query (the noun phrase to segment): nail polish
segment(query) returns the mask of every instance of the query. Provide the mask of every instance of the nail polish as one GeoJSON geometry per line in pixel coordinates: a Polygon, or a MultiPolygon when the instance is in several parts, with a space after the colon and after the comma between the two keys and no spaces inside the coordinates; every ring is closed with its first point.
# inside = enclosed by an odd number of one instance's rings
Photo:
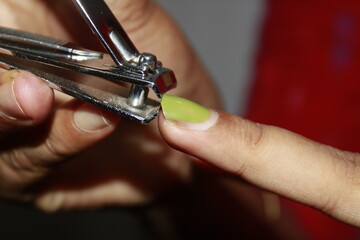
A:
{"type": "Polygon", "coordinates": [[[190,123],[201,123],[206,122],[210,118],[211,114],[210,110],[198,104],[183,98],[178,97],[167,94],[164,94],[162,100],[161,104],[164,114],[167,119],[190,123]]]}
{"type": "Polygon", "coordinates": [[[161,105],[162,105],[162,110],[166,119],[170,122],[175,126],[192,130],[202,131],[206,130],[210,128],[216,124],[219,116],[217,112],[206,108],[198,104],[183,98],[182,98],[166,94],[163,97],[161,105]]]}

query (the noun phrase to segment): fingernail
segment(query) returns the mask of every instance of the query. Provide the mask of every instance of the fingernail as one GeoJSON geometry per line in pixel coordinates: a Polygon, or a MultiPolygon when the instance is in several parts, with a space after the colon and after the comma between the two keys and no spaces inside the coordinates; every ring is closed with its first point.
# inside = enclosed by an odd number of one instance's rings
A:
{"type": "Polygon", "coordinates": [[[74,113],[74,125],[80,130],[85,132],[92,133],[99,131],[109,126],[110,126],[110,124],[105,118],[99,109],[89,104],[85,103],[84,102],[74,113]]]}
{"type": "Polygon", "coordinates": [[[176,121],[182,123],[181,125],[188,128],[196,130],[205,130],[209,128],[215,124],[218,118],[218,114],[216,112],[202,106],[186,99],[166,94],[164,94],[162,100],[161,104],[164,115],[166,119],[176,121]]]}

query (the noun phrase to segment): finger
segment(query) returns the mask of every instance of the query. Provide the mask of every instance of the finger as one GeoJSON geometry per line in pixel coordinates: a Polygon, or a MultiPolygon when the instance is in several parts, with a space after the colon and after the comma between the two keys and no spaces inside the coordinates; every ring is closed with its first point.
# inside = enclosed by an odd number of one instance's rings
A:
{"type": "Polygon", "coordinates": [[[104,206],[117,206],[121,205],[134,206],[141,204],[150,202],[152,196],[145,193],[136,187],[124,181],[115,180],[113,181],[91,187],[73,190],[72,189],[62,190],[57,190],[46,192],[34,198],[34,202],[37,207],[47,212],[55,212],[60,210],[89,209],[98,208],[104,206]]]}
{"type": "Polygon", "coordinates": [[[15,70],[11,70],[0,75],[0,132],[5,133],[23,127],[36,125],[42,122],[49,115],[53,102],[53,92],[47,85],[47,84],[31,73],[15,70]]]}
{"type": "Polygon", "coordinates": [[[26,156],[31,159],[39,165],[47,165],[50,163],[55,162],[79,153],[103,139],[111,133],[115,128],[120,118],[111,113],[86,103],[75,100],[73,100],[58,109],[52,117],[48,132],[45,138],[40,142],[38,146],[23,150],[26,156]]]}
{"type": "Polygon", "coordinates": [[[279,128],[257,124],[247,120],[228,114],[215,112],[178,98],[169,99],[165,97],[162,104],[165,115],[169,118],[160,117],[160,130],[165,140],[173,147],[190,154],[237,175],[258,186],[314,207],[343,221],[360,226],[360,211],[358,181],[359,170],[358,165],[360,158],[359,154],[344,152],[312,141],[293,133],[279,128]]]}
{"type": "Polygon", "coordinates": [[[110,134],[114,130],[119,118],[104,110],[101,110],[89,104],[73,100],[56,110],[47,124],[42,128],[37,128],[25,135],[18,137],[18,146],[5,150],[0,153],[0,176],[3,181],[2,188],[9,189],[17,189],[30,184],[45,176],[51,168],[53,164],[80,153],[86,149],[100,141],[110,134]]]}

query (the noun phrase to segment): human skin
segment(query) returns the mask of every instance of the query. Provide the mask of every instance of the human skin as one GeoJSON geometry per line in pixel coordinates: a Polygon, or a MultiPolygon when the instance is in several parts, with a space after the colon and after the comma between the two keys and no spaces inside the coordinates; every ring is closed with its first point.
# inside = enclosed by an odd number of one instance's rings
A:
{"type": "MultiPolygon", "coordinates": [[[[46,211],[100,207],[110,205],[130,205],[146,203],[166,189],[189,178],[191,166],[188,156],[170,148],[159,135],[157,121],[145,126],[131,122],[53,91],[42,81],[30,73],[22,71],[2,72],[0,83],[0,195],[5,198],[31,202],[46,211]]],[[[107,2],[140,52],[150,52],[156,55],[166,67],[173,69],[178,79],[178,87],[172,93],[192,100],[212,108],[219,108],[220,102],[213,84],[181,32],[170,18],[153,0],[108,0],[107,2]]],[[[33,32],[77,43],[88,48],[101,49],[99,42],[83,22],[68,0],[51,1],[43,0],[0,0],[0,25],[33,32]]]]}
{"type": "Polygon", "coordinates": [[[348,152],[318,143],[286,130],[253,122],[240,117],[218,111],[208,110],[210,114],[204,114],[204,108],[199,112],[200,107],[182,100],[176,100],[176,104],[172,103],[172,98],[166,98],[167,103],[163,105],[164,115],[159,116],[160,128],[163,137],[171,146],[227,172],[238,178],[271,192],[313,207],[343,222],[360,227],[359,169],[360,157],[359,153],[348,152]],[[200,112],[196,119],[201,119],[201,122],[190,120],[200,112]],[[188,109],[185,111],[177,111],[179,103],[183,105],[180,109],[188,109]]]}

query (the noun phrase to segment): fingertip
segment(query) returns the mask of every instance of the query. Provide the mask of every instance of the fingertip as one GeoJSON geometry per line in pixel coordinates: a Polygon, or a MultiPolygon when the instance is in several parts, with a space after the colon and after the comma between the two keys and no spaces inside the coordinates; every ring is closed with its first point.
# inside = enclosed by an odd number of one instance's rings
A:
{"type": "Polygon", "coordinates": [[[15,104],[17,105],[16,114],[15,118],[30,120],[33,122],[40,122],[46,118],[50,112],[53,104],[54,96],[53,90],[42,80],[33,74],[29,72],[23,71],[17,71],[15,76],[12,82],[12,93],[14,97],[15,104]]]}
{"type": "Polygon", "coordinates": [[[172,136],[174,132],[178,128],[171,123],[172,121],[167,120],[165,116],[163,111],[161,110],[159,114],[158,120],[159,132],[166,142],[171,142],[172,136]]]}
{"type": "Polygon", "coordinates": [[[211,115],[208,120],[202,123],[191,123],[167,119],[164,113],[159,114],[159,130],[161,135],[166,142],[172,147],[188,154],[198,157],[198,153],[209,146],[213,140],[214,134],[214,130],[216,133],[216,125],[219,115],[217,112],[211,110],[211,115]]]}

